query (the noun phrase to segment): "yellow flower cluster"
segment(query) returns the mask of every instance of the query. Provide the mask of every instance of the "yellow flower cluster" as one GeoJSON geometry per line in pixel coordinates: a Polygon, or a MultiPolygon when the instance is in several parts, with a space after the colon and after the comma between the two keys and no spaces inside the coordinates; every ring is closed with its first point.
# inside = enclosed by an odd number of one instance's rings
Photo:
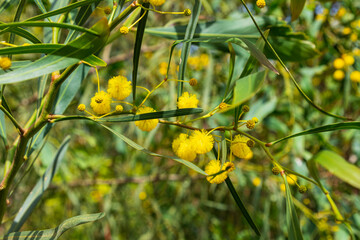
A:
{"type": "Polygon", "coordinates": [[[247,160],[252,158],[253,154],[252,150],[250,148],[247,143],[250,139],[245,136],[240,135],[236,135],[233,140],[230,148],[233,154],[234,155],[239,158],[245,159],[247,160]]]}
{"type": "Polygon", "coordinates": [[[184,92],[179,98],[179,99],[177,103],[179,109],[188,108],[197,108],[199,100],[197,99],[195,94],[189,94],[188,92],[184,92]]]}
{"type": "Polygon", "coordinates": [[[353,65],[355,62],[355,61],[354,57],[350,54],[344,54],[340,57],[342,58],[336,58],[333,63],[334,68],[336,69],[333,74],[333,78],[336,80],[340,81],[344,79],[345,77],[344,67],[345,68],[346,68],[353,65]]]}
{"type": "Polygon", "coordinates": [[[266,4],[265,0],[257,0],[256,3],[257,7],[262,8],[263,8],[267,5],[266,4]]]}
{"type": "Polygon", "coordinates": [[[183,160],[193,161],[196,157],[197,154],[204,154],[212,150],[214,142],[214,140],[213,136],[206,131],[205,130],[199,131],[200,130],[196,130],[192,132],[191,137],[186,134],[180,134],[179,137],[174,140],[172,144],[172,148],[175,154],[180,158],[185,159],[183,160]]]}
{"type": "MultiPolygon", "coordinates": [[[[157,125],[159,121],[158,119],[148,119],[150,120],[145,120],[135,121],[135,125],[140,129],[144,131],[150,131],[154,129],[157,125]]],[[[156,112],[153,108],[144,106],[142,107],[141,107],[137,110],[136,114],[142,114],[156,112]]]]}
{"type": "Polygon", "coordinates": [[[11,60],[7,57],[0,57],[0,68],[4,70],[8,70],[11,66],[12,64],[11,60]]]}
{"type": "Polygon", "coordinates": [[[149,0],[150,4],[151,4],[155,6],[160,6],[164,4],[165,2],[165,0],[149,0]]]}
{"type": "Polygon", "coordinates": [[[235,169],[235,167],[233,163],[229,162],[226,162],[221,168],[221,164],[219,160],[212,160],[206,165],[205,170],[205,172],[209,175],[211,175],[206,178],[210,183],[214,183],[219,184],[225,181],[228,176],[228,172],[229,173],[235,169]]]}
{"type": "MultiPolygon", "coordinates": [[[[108,87],[107,92],[102,91],[96,92],[94,97],[92,97],[90,105],[95,114],[100,115],[106,114],[110,112],[111,108],[112,98],[119,100],[123,100],[131,94],[132,90],[132,86],[130,81],[128,81],[126,77],[120,75],[110,79],[108,82],[108,87]]],[[[85,105],[81,103],[78,107],[78,111],[85,111],[85,105]]],[[[121,112],[124,108],[120,105],[116,105],[116,112],[121,112]]]]}
{"type": "Polygon", "coordinates": [[[208,54],[202,53],[204,54],[200,54],[200,56],[189,57],[188,59],[188,63],[190,67],[196,70],[201,70],[205,67],[208,66],[209,62],[209,58],[208,54]]]}

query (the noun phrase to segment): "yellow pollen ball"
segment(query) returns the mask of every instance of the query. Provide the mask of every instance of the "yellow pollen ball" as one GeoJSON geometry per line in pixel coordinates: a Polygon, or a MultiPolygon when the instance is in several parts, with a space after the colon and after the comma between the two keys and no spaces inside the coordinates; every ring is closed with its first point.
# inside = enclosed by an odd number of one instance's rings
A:
{"type": "Polygon", "coordinates": [[[197,99],[195,94],[189,94],[188,92],[184,92],[179,98],[178,102],[177,104],[179,109],[188,108],[197,108],[199,100],[197,99]]]}
{"type": "Polygon", "coordinates": [[[350,36],[350,40],[353,42],[356,42],[358,39],[358,35],[356,33],[352,33],[350,36]]]}
{"type": "Polygon", "coordinates": [[[125,26],[122,26],[119,30],[121,34],[125,34],[124,35],[128,34],[129,30],[129,28],[125,26]]]}
{"type": "Polygon", "coordinates": [[[354,57],[348,54],[343,54],[342,57],[346,65],[349,66],[353,65],[355,61],[354,57]]]}
{"type": "MultiPolygon", "coordinates": [[[[135,125],[140,129],[144,131],[150,131],[154,129],[157,125],[159,121],[158,119],[148,119],[150,120],[145,120],[135,121],[135,125]]],[[[153,108],[144,106],[140,108],[139,108],[136,114],[142,114],[156,112],[153,108]]]]}
{"type": "Polygon", "coordinates": [[[254,128],[256,123],[255,122],[252,118],[250,121],[249,119],[246,123],[246,127],[249,129],[253,129],[254,128]]]}
{"type": "Polygon", "coordinates": [[[188,135],[183,133],[181,133],[177,138],[173,140],[172,144],[172,148],[174,152],[175,153],[176,153],[179,147],[181,142],[182,142],[188,138],[188,135]]]}
{"type": "Polygon", "coordinates": [[[198,154],[204,154],[212,150],[214,142],[214,139],[212,135],[207,133],[207,131],[206,130],[198,131],[200,130],[195,130],[190,137],[190,141],[191,140],[193,145],[194,145],[195,152],[198,154]]]}
{"type": "Polygon", "coordinates": [[[150,4],[151,4],[155,6],[160,6],[164,4],[165,2],[165,0],[149,0],[150,4]]]}
{"type": "Polygon", "coordinates": [[[139,199],[141,200],[145,200],[147,198],[147,194],[146,193],[142,191],[142,192],[139,193],[139,199]]]}
{"type": "Polygon", "coordinates": [[[225,181],[228,176],[228,173],[234,170],[235,168],[233,163],[225,163],[223,167],[221,169],[221,164],[219,160],[212,160],[206,165],[205,170],[205,172],[209,175],[218,174],[213,176],[209,176],[205,179],[211,183],[214,183],[219,184],[225,181]],[[222,173],[218,173],[221,171],[223,171],[222,173]]]}
{"type": "Polygon", "coordinates": [[[334,67],[334,68],[339,69],[340,69],[344,68],[345,64],[345,62],[342,58],[338,58],[336,59],[335,59],[333,63],[334,67]]]}
{"type": "Polygon", "coordinates": [[[80,111],[85,111],[86,107],[84,104],[79,104],[81,105],[78,105],[77,109],[80,111]]]}
{"type": "Polygon", "coordinates": [[[229,106],[230,105],[224,102],[223,102],[219,104],[219,109],[223,110],[228,108],[229,106]]]}
{"type": "Polygon", "coordinates": [[[297,176],[292,174],[290,174],[287,176],[287,180],[288,184],[292,185],[296,185],[295,184],[297,180],[297,176]]]}
{"type": "Polygon", "coordinates": [[[110,79],[108,82],[108,87],[107,91],[111,96],[112,97],[118,100],[122,100],[129,96],[131,94],[132,90],[132,86],[130,81],[127,81],[127,78],[123,76],[119,75],[110,79]]]}
{"type": "Polygon", "coordinates": [[[12,63],[10,59],[7,57],[0,57],[0,66],[3,70],[7,70],[11,67],[12,63]]]}
{"type": "Polygon", "coordinates": [[[175,153],[178,157],[188,161],[192,161],[196,158],[196,154],[193,148],[193,144],[192,143],[189,139],[187,134],[183,134],[183,133],[179,135],[179,137],[174,140],[172,144],[172,148],[175,153]]]}
{"type": "Polygon", "coordinates": [[[247,141],[250,139],[246,137],[241,135],[236,135],[232,143],[231,142],[231,147],[230,147],[233,154],[234,155],[239,158],[247,159],[249,157],[248,155],[252,152],[250,148],[247,145],[247,141]]]}
{"type": "Polygon", "coordinates": [[[333,74],[333,78],[336,80],[340,81],[344,79],[345,75],[345,73],[341,70],[336,70],[333,74]]]}
{"type": "Polygon", "coordinates": [[[111,96],[107,93],[103,91],[99,91],[101,92],[96,92],[94,97],[91,98],[91,102],[90,105],[94,112],[99,115],[105,114],[110,112],[111,108],[111,96]]]}
{"type": "Polygon", "coordinates": [[[185,9],[184,12],[185,17],[186,16],[190,16],[191,14],[191,10],[189,9],[185,9]]]}
{"type": "Polygon", "coordinates": [[[267,5],[266,4],[265,0],[257,0],[256,3],[257,7],[262,8],[263,8],[267,5]]]}
{"type": "Polygon", "coordinates": [[[350,78],[351,81],[360,83],[360,71],[353,71],[352,73],[351,71],[350,78]]]}
{"type": "Polygon", "coordinates": [[[345,27],[342,32],[344,35],[347,35],[351,33],[351,28],[347,27],[345,27]]]}
{"type": "Polygon", "coordinates": [[[257,187],[258,186],[261,184],[261,179],[257,177],[255,177],[252,181],[253,185],[257,187]]]}
{"type": "Polygon", "coordinates": [[[115,107],[115,111],[118,112],[122,112],[123,110],[123,106],[122,105],[118,105],[115,107]]]}

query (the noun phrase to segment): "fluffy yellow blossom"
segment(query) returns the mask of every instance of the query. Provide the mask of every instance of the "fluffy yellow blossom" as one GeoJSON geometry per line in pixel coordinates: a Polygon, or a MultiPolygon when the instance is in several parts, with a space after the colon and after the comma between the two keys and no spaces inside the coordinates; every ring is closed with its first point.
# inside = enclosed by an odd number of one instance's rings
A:
{"type": "Polygon", "coordinates": [[[355,48],[353,51],[353,54],[356,56],[360,56],[360,49],[359,48],[355,48]]]}
{"type": "Polygon", "coordinates": [[[195,130],[190,137],[190,141],[191,139],[193,146],[194,144],[194,149],[197,154],[204,154],[212,150],[214,142],[214,139],[212,135],[210,134],[205,130],[199,131],[200,130],[195,130]]]}
{"type": "Polygon", "coordinates": [[[123,110],[123,106],[121,105],[117,105],[115,109],[116,112],[122,112],[123,110]]]}
{"type": "Polygon", "coordinates": [[[339,17],[340,18],[345,15],[346,11],[347,10],[343,7],[341,7],[340,9],[339,7],[338,13],[337,11],[336,17],[339,17]]]}
{"type": "Polygon", "coordinates": [[[350,39],[352,42],[356,42],[358,39],[358,34],[357,33],[353,33],[350,35],[350,39]]]}
{"type": "Polygon", "coordinates": [[[354,82],[359,82],[360,84],[360,72],[358,71],[354,71],[352,72],[351,72],[350,76],[350,80],[354,82]]]}
{"type": "Polygon", "coordinates": [[[124,35],[128,34],[129,30],[129,28],[125,26],[122,26],[119,30],[121,34],[125,34],[124,35]]]}
{"type": "Polygon", "coordinates": [[[160,6],[164,4],[165,2],[165,0],[149,0],[150,4],[151,4],[155,6],[160,6]]]}
{"type": "Polygon", "coordinates": [[[231,142],[231,147],[230,147],[232,152],[236,157],[241,158],[247,159],[249,157],[248,155],[252,152],[250,148],[248,147],[247,142],[250,139],[246,137],[241,135],[236,135],[232,143],[231,142]]]}
{"type": "Polygon", "coordinates": [[[333,64],[334,68],[339,69],[340,69],[344,68],[345,64],[345,62],[342,58],[338,58],[334,60],[333,64]]]}
{"type": "MultiPolygon", "coordinates": [[[[135,121],[135,125],[140,129],[144,131],[150,131],[154,129],[157,125],[159,121],[158,119],[148,119],[150,120],[145,120],[135,121]]],[[[142,114],[156,112],[153,108],[144,106],[140,108],[139,108],[136,114],[142,114]]]]}
{"type": "Polygon", "coordinates": [[[267,5],[266,4],[265,0],[257,0],[256,3],[257,7],[262,8],[263,8],[267,5]]]}
{"type": "Polygon", "coordinates": [[[254,128],[256,123],[255,122],[252,118],[250,121],[249,119],[246,123],[246,127],[249,129],[253,129],[254,128]]]}
{"type": "Polygon", "coordinates": [[[142,192],[139,193],[139,199],[141,200],[145,200],[147,198],[147,194],[146,193],[142,191],[142,192]]]}
{"type": "Polygon", "coordinates": [[[345,73],[341,70],[337,70],[333,73],[333,77],[334,79],[339,81],[344,79],[345,75],[345,73]]]}
{"type": "Polygon", "coordinates": [[[188,92],[184,92],[179,98],[178,102],[177,104],[179,109],[188,108],[197,108],[199,100],[197,99],[195,94],[189,94],[188,92]]]}
{"type": "Polygon", "coordinates": [[[354,64],[355,60],[353,56],[348,54],[343,54],[342,57],[344,61],[347,66],[350,66],[354,64]]]}
{"type": "Polygon", "coordinates": [[[296,185],[295,184],[297,180],[297,176],[293,174],[289,174],[288,176],[287,174],[287,180],[288,184],[292,185],[296,185]]]}
{"type": "Polygon", "coordinates": [[[184,12],[185,17],[186,16],[190,16],[192,12],[191,11],[190,9],[185,9],[184,12]]]}
{"type": "Polygon", "coordinates": [[[197,84],[197,79],[193,78],[192,77],[189,81],[189,84],[192,86],[196,86],[197,84]]]}
{"type": "Polygon", "coordinates": [[[79,111],[85,111],[86,107],[84,104],[79,104],[77,108],[79,111]]]}
{"type": "Polygon", "coordinates": [[[261,179],[259,177],[255,177],[252,181],[253,185],[257,187],[258,186],[261,184],[261,179]]]}
{"type": "Polygon", "coordinates": [[[212,160],[206,165],[205,170],[205,171],[208,175],[212,175],[221,172],[219,171],[224,171],[221,173],[213,176],[209,176],[205,179],[211,183],[214,183],[219,184],[225,181],[228,176],[228,173],[234,170],[235,169],[234,164],[229,162],[225,163],[223,167],[221,169],[221,164],[219,160],[212,160]]]}
{"type": "Polygon", "coordinates": [[[12,63],[10,59],[7,57],[0,57],[0,68],[4,69],[2,70],[7,70],[11,67],[12,63]]]}
{"type": "Polygon", "coordinates": [[[242,159],[246,160],[249,160],[253,158],[253,152],[250,148],[250,152],[245,156],[246,157],[242,159]]]}
{"type": "Polygon", "coordinates": [[[128,79],[127,78],[123,76],[119,75],[110,79],[108,82],[108,87],[107,91],[111,96],[112,97],[118,100],[122,100],[129,96],[131,94],[132,90],[131,82],[126,80],[128,79]]]}
{"type": "Polygon", "coordinates": [[[344,35],[347,35],[351,33],[351,28],[347,27],[345,27],[342,32],[344,35]]]}
{"type": "Polygon", "coordinates": [[[178,157],[188,161],[192,161],[196,158],[196,154],[194,150],[193,145],[187,134],[182,134],[184,133],[180,134],[178,138],[177,138],[173,141],[172,146],[173,150],[178,157]]]}
{"type": "Polygon", "coordinates": [[[90,105],[94,112],[99,115],[105,114],[110,112],[111,108],[111,95],[103,91],[99,91],[101,92],[96,92],[94,97],[91,98],[91,102],[90,105]]]}

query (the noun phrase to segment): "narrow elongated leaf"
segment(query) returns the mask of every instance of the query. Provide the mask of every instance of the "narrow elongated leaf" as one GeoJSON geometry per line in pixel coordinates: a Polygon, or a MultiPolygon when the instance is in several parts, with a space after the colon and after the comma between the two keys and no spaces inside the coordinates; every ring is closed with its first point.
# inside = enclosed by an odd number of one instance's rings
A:
{"type": "Polygon", "coordinates": [[[40,27],[53,27],[69,29],[78,30],[76,31],[84,32],[95,35],[99,35],[97,34],[99,33],[93,30],[82,27],[76,25],[63,23],[47,22],[31,21],[27,21],[25,22],[16,22],[0,24],[0,29],[3,29],[9,27],[9,28],[26,26],[31,27],[35,27],[33,26],[40,27]]]}
{"type": "Polygon", "coordinates": [[[305,5],[306,0],[291,0],[291,6],[290,4],[291,11],[291,15],[292,19],[291,20],[293,21],[297,19],[300,15],[305,5]]]}
{"type": "Polygon", "coordinates": [[[68,147],[70,141],[70,137],[66,137],[65,139],[59,148],[51,163],[44,174],[39,180],[28,196],[18,212],[8,232],[9,233],[13,232],[18,231],[33,211],[40,200],[45,191],[49,186],[61,163],[64,157],[68,147]]]}
{"type": "Polygon", "coordinates": [[[123,135],[115,131],[109,127],[100,123],[99,124],[114,134],[129,145],[130,146],[151,156],[166,158],[174,160],[184,165],[201,174],[206,176],[207,175],[204,171],[194,164],[188,161],[175,157],[164,155],[158,154],[150,151],[139,145],[130,139],[123,135]]]}
{"type": "Polygon", "coordinates": [[[288,231],[288,239],[297,240],[302,240],[303,238],[301,231],[299,222],[295,207],[293,201],[291,191],[289,186],[285,175],[282,175],[285,184],[286,192],[286,219],[288,231]]]}
{"type": "Polygon", "coordinates": [[[325,150],[317,154],[314,158],[314,160],[325,168],[330,172],[345,182],[351,185],[356,188],[360,189],[360,169],[354,165],[348,162],[342,157],[336,153],[331,151],[325,150]]]}
{"type": "MultiPolygon", "coordinates": [[[[195,32],[199,17],[201,9],[201,1],[199,0],[195,0],[195,2],[194,6],[192,10],[192,14],[189,22],[186,28],[184,39],[185,40],[191,40],[193,37],[195,32]]],[[[183,46],[182,47],[180,59],[180,63],[178,75],[178,79],[183,80],[184,80],[185,76],[185,72],[187,63],[188,56],[190,52],[191,42],[184,42],[183,46]]],[[[183,82],[179,81],[181,82],[178,82],[178,98],[182,95],[183,87],[183,82]]]]}
{"type": "Polygon", "coordinates": [[[16,1],[12,0],[5,0],[1,2],[0,7],[0,13],[5,10],[11,5],[10,3],[16,4],[18,2],[15,0],[16,1]]]}
{"type": "Polygon", "coordinates": [[[55,103],[55,107],[54,114],[63,114],[63,113],[69,105],[77,93],[80,88],[81,84],[83,80],[87,75],[90,69],[90,67],[85,65],[81,65],[69,76],[61,86],[60,90],[59,91],[57,99],[55,103]]]}
{"type": "MultiPolygon", "coordinates": [[[[132,79],[132,88],[133,100],[135,103],[136,97],[136,91],[138,70],[139,62],[141,51],[141,47],[144,33],[146,25],[148,13],[148,11],[144,9],[141,9],[140,16],[142,18],[139,22],[136,33],[136,36],[134,48],[133,64],[132,79]]],[[[149,8],[150,4],[151,3],[145,3],[142,5],[146,8],[149,8]]]]}
{"type": "Polygon", "coordinates": [[[204,112],[203,111],[203,109],[199,108],[188,108],[184,109],[181,109],[165,111],[162,111],[150,113],[141,114],[130,116],[114,117],[102,118],[96,121],[105,122],[129,122],[134,121],[151,119],[168,118],[181,116],[195,114],[204,112]]]}
{"type": "MultiPolygon", "coordinates": [[[[15,27],[11,28],[6,28],[0,31],[0,35],[6,33],[6,32],[10,32],[17,35],[29,40],[30,42],[35,43],[41,43],[41,41],[35,36],[29,32],[24,29],[23,29],[19,27],[15,27]]],[[[5,23],[0,21],[0,24],[4,24],[5,23]]]]}
{"type": "Polygon", "coordinates": [[[23,240],[27,239],[36,240],[55,240],[59,238],[62,234],[68,230],[77,226],[83,224],[96,221],[104,217],[106,215],[103,213],[98,213],[94,214],[85,214],[70,218],[61,223],[58,227],[51,229],[43,230],[39,230],[19,232],[14,232],[6,235],[0,239],[1,240],[23,240]]]}
{"type": "Polygon", "coordinates": [[[42,1],[43,0],[34,0],[34,1],[38,7],[41,11],[42,13],[46,13],[47,11],[42,1]]]}
{"type": "Polygon", "coordinates": [[[236,203],[243,214],[245,218],[255,233],[259,236],[261,236],[261,234],[256,225],[252,219],[245,206],[241,200],[234,187],[229,177],[225,180],[225,181],[230,192],[236,203]]]}
{"type": "Polygon", "coordinates": [[[267,144],[268,145],[273,145],[280,142],[291,138],[300,136],[305,135],[317,133],[332,131],[348,129],[360,129],[360,123],[359,121],[355,121],[353,122],[349,122],[337,123],[326,125],[320,127],[314,128],[307,130],[291,135],[285,137],[272,142],[267,144]]]}
{"type": "Polygon", "coordinates": [[[68,12],[76,8],[88,5],[96,1],[100,1],[98,0],[85,0],[77,2],[68,5],[65,7],[53,10],[54,11],[45,12],[47,11],[41,11],[44,13],[28,19],[25,21],[32,21],[44,19],[53,16],[58,15],[63,13],[68,12]]]}
{"type": "Polygon", "coordinates": [[[24,67],[8,73],[1,75],[0,84],[14,83],[27,80],[47,74],[67,67],[74,64],[78,63],[78,61],[84,59],[100,49],[105,43],[109,34],[109,30],[106,18],[104,18],[92,27],[92,29],[100,34],[99,38],[89,33],[84,34],[77,39],[71,42],[63,47],[48,55],[24,67]]]}
{"type": "Polygon", "coordinates": [[[6,146],[7,141],[6,132],[5,119],[5,115],[0,109],[0,136],[6,146]]]}

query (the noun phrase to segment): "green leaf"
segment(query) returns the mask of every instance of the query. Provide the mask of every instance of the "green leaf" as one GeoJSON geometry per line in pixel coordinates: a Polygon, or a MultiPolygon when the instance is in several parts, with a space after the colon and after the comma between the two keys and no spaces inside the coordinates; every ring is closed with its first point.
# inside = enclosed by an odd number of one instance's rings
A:
{"type": "Polygon", "coordinates": [[[25,201],[18,212],[8,232],[10,233],[13,232],[18,231],[33,211],[51,182],[59,167],[64,157],[68,147],[70,140],[69,136],[65,138],[65,139],[59,148],[51,163],[41,178],[40,178],[35,186],[27,197],[25,201]]]}
{"type": "Polygon", "coordinates": [[[284,140],[299,136],[317,133],[332,131],[338,130],[351,129],[360,129],[360,122],[355,121],[353,122],[349,122],[337,123],[326,125],[319,127],[314,128],[307,130],[291,135],[285,137],[272,142],[267,144],[269,146],[271,146],[284,140]]]}
{"type": "MultiPolygon", "coordinates": [[[[67,12],[69,12],[74,9],[80,7],[88,5],[96,1],[100,1],[98,0],[84,0],[82,1],[76,2],[68,5],[62,8],[56,9],[52,11],[46,12],[46,8],[44,12],[43,10],[45,9],[42,9],[43,14],[38,15],[34,17],[30,18],[24,21],[32,21],[44,19],[49,17],[61,14],[67,12]]],[[[82,25],[81,23],[80,25],[82,25]]]]}
{"type": "MultiPolygon", "coordinates": [[[[133,100],[135,103],[136,97],[136,92],[137,80],[139,61],[141,53],[141,47],[144,33],[146,25],[148,13],[148,11],[144,9],[141,9],[140,16],[142,18],[138,24],[137,30],[136,32],[136,36],[134,48],[133,64],[132,79],[132,88],[133,100]]],[[[150,4],[151,3],[145,3],[142,5],[146,8],[149,8],[150,4]]]]}
{"type": "Polygon", "coordinates": [[[6,0],[2,1],[2,2],[0,6],[0,13],[5,10],[10,6],[10,3],[16,3],[16,1],[12,0],[6,0]]]}
{"type": "Polygon", "coordinates": [[[231,93],[226,97],[225,101],[228,102],[232,99],[232,103],[230,107],[225,109],[225,111],[227,111],[238,106],[243,103],[247,101],[255,95],[261,88],[266,75],[267,71],[260,71],[262,72],[258,72],[251,74],[239,79],[235,82],[235,86],[233,88],[233,92],[229,92],[231,93]]]}
{"type": "MultiPolygon", "coordinates": [[[[0,31],[0,35],[6,33],[6,32],[10,32],[22,37],[29,40],[30,42],[35,43],[41,43],[41,41],[35,36],[29,32],[19,27],[16,27],[12,28],[7,28],[0,31]]],[[[4,24],[5,23],[0,21],[0,24],[4,24]]]]}
{"type": "Polygon", "coordinates": [[[283,174],[282,177],[284,181],[286,190],[286,219],[288,231],[288,239],[295,240],[302,240],[303,238],[301,231],[299,222],[295,207],[293,201],[291,191],[286,178],[285,174],[283,174]]]}
{"type": "MultiPolygon", "coordinates": [[[[312,42],[308,41],[306,35],[302,33],[296,33],[292,32],[291,27],[284,22],[274,17],[255,17],[256,21],[261,29],[270,29],[269,40],[284,61],[303,61],[314,57],[318,55],[315,45],[312,42]]],[[[261,36],[249,16],[244,18],[225,20],[221,20],[203,23],[197,25],[194,37],[199,39],[221,37],[230,37],[246,39],[254,43],[261,36]]],[[[150,28],[146,29],[146,33],[156,36],[176,40],[180,40],[184,38],[186,26],[180,26],[156,28],[150,28]]],[[[226,52],[229,51],[227,44],[214,42],[210,43],[198,43],[201,46],[226,52]]],[[[266,46],[265,51],[265,55],[270,58],[275,58],[271,51],[266,46]]]]}
{"type": "MultiPolygon", "coordinates": [[[[188,23],[185,31],[184,40],[191,40],[194,36],[194,35],[198,21],[201,9],[201,1],[197,0],[195,0],[194,6],[192,10],[192,12],[189,23],[188,23]]],[[[187,62],[188,56],[190,52],[191,42],[184,42],[183,46],[182,47],[180,59],[180,63],[178,75],[178,79],[180,80],[184,80],[185,78],[185,73],[187,62]]],[[[182,95],[183,89],[183,82],[178,82],[178,98],[182,95]]]]}
{"type": "Polygon", "coordinates": [[[6,146],[7,141],[6,130],[5,119],[5,115],[0,109],[0,136],[6,146]]]}
{"type": "Polygon", "coordinates": [[[6,235],[0,239],[1,240],[25,240],[29,239],[34,240],[55,240],[59,238],[62,234],[68,230],[77,226],[83,224],[96,221],[104,217],[106,215],[103,213],[98,213],[94,214],[85,214],[70,218],[61,223],[58,227],[50,229],[19,232],[14,232],[6,235]]]}
{"type": "Polygon", "coordinates": [[[291,17],[292,17],[291,21],[297,20],[300,15],[304,7],[306,0],[291,0],[291,6],[290,4],[291,12],[291,17]]]}
{"type": "Polygon", "coordinates": [[[261,236],[261,234],[256,225],[252,219],[245,206],[241,200],[234,187],[229,177],[225,179],[225,181],[229,190],[237,205],[243,214],[245,218],[251,227],[258,236],[261,236]]]}
{"type": "Polygon", "coordinates": [[[78,30],[76,31],[85,32],[94,35],[98,35],[98,32],[97,32],[93,30],[82,27],[76,25],[63,23],[47,22],[29,21],[25,21],[27,22],[18,22],[6,23],[0,24],[0,29],[3,29],[9,27],[9,28],[26,26],[31,27],[35,27],[33,26],[40,27],[53,27],[69,29],[78,30]]]}
{"type": "Polygon", "coordinates": [[[150,113],[140,114],[131,116],[113,117],[102,118],[96,121],[103,122],[128,122],[142,120],[155,119],[166,118],[175,117],[194,114],[201,113],[203,112],[203,109],[199,108],[188,108],[184,109],[181,109],[165,111],[162,111],[150,113]]]}
{"type": "Polygon", "coordinates": [[[360,189],[360,168],[356,167],[355,165],[351,164],[348,162],[342,157],[336,153],[331,151],[325,150],[319,153],[314,157],[314,161],[315,161],[321,165],[334,175],[336,176],[345,182],[356,188],[360,189]]]}
{"type": "Polygon", "coordinates": [[[175,157],[164,155],[158,154],[150,151],[139,145],[130,139],[125,136],[106,126],[100,123],[97,124],[99,124],[114,134],[119,138],[125,142],[130,146],[137,150],[141,151],[151,156],[166,158],[174,160],[182,164],[199,173],[206,176],[207,174],[200,168],[194,164],[188,161],[175,157]]]}
{"type": "Polygon", "coordinates": [[[94,25],[91,29],[99,33],[100,35],[99,37],[86,33],[81,36],[63,47],[44,57],[24,67],[8,73],[1,75],[0,84],[14,83],[23,81],[27,80],[57,71],[79,62],[79,60],[84,59],[100,49],[104,45],[109,34],[109,30],[106,18],[104,18],[94,25]]]}

